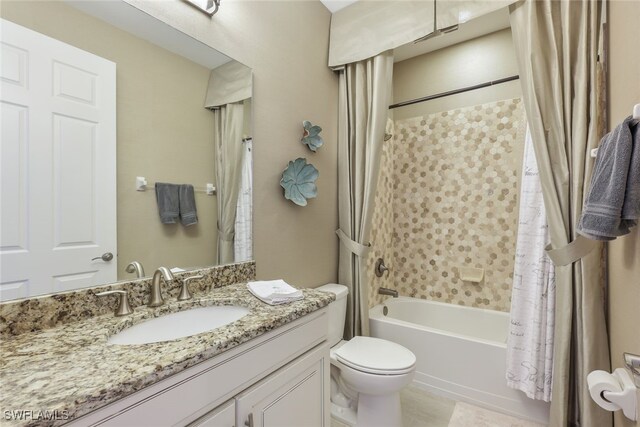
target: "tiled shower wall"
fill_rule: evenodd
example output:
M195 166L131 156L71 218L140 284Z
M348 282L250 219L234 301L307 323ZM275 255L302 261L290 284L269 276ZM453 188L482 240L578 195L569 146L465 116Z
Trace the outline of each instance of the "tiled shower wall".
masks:
M509 312L518 215L518 191L525 123L521 99L512 99L453 110L395 122L394 139L385 144L373 223L371 240L374 246L367 260L368 269L372 273L374 260L382 254L392 270L390 277L382 280L371 275L371 290L370 301L372 305L380 301L377 290L380 286L395 288L402 295ZM460 280L460 267L484 268L484 279L478 284Z
M372 228L369 240L372 246L367 258L366 267L371 285L369 292L369 302L371 307L382 302L385 297L378 294L378 288L383 287L394 289L395 270L392 257L394 251L392 238L393 234L393 174L393 142L390 140L383 143L380 165L380 171L375 200L375 205L372 220ZM374 275L375 262L378 258L383 258L386 266L391 270L379 278Z

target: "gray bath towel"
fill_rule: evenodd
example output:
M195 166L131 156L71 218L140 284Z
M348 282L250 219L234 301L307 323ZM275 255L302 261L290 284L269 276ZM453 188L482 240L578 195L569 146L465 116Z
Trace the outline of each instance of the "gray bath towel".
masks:
M156 183L155 188L159 214L162 224L171 224L175 223L179 216L179 187L177 184L163 183Z
M181 222L185 226L196 224L198 222L196 206L194 194L194 186L187 184L183 184L179 186L179 202Z
M636 224L640 211L640 167L638 163L640 159L640 145L632 140L639 135L634 128L632 117L629 117L601 140L592 176L590 188L578 227L578 232L586 237L597 240L612 240L619 236L629 233L629 228Z

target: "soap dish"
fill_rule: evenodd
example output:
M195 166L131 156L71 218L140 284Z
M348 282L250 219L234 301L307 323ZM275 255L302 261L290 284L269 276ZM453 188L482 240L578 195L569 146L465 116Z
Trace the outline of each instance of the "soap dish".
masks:
M473 282L478 283L482 281L484 277L484 268L464 267L459 267L459 278L464 281Z

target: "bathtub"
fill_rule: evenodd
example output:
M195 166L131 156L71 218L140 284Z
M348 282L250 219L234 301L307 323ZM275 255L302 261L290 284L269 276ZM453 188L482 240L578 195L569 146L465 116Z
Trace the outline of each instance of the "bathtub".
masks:
M429 392L459 401L463 401L495 411L544 424L548 424L549 404L529 399L521 392L507 387L505 379L506 363L506 342L509 318L508 313L405 297L387 299L384 304L373 307L370 311L370 336L386 339L400 344L413 351L417 358L416 373L413 385ZM385 305L388 309L387 316L382 312Z

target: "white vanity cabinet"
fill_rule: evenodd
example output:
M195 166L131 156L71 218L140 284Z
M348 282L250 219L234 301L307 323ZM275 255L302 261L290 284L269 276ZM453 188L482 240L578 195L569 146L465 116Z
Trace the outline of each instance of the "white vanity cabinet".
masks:
M221 354L175 374L154 384L71 422L69 426L155 426L242 427L246 425L261 426L291 426L302 427L329 426L329 348L326 338L328 327L326 307L253 339Z
M329 361L324 348L317 348L296 360L236 397L236 426L267 427L320 427L331 424L329 420L325 418L325 408L329 406L329 401L325 399L325 390L329 387L325 382L329 377Z
M189 427L230 427L235 426L235 398L208 413L199 419L190 424Z

